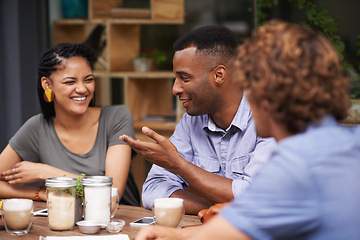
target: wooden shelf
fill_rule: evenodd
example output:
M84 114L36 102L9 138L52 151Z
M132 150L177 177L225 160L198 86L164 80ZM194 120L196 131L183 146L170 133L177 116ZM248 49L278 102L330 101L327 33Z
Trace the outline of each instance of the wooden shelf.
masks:
M134 128L136 129L140 129L140 131L143 126L146 126L156 131L160 130L165 131L173 131L175 130L176 122L159 122L135 121L134 124Z
M162 79L175 78L174 72L170 71L162 71L142 72L136 72L132 71L126 72L122 72L116 71L118 72L100 71L94 71L93 73L95 77L101 77L120 78L132 78L137 79L135 78L142 79Z
M112 16L112 12L114 9L118 9L119 5L124 1L118 0L89 0L89 20L94 21L96 20L107 21L110 19L113 23L128 24L184 24L184 19L185 13L184 8L185 4L185 0L150 0L150 9L148 9L150 12L150 19L131 19L115 18ZM122 8L125 10L127 8Z
M86 20L84 19L63 19L57 20L53 23L55 24L68 25L74 25L95 24L102 24L107 25L105 24L126 25L135 25L133 24L140 25L153 25L160 24L158 25L165 24L183 24L185 20L165 20L161 19L157 20L147 19L124 19L116 18L108 19L110 18L105 18L103 19Z
M54 25L84 25L88 23L89 21L86 19L62 19L54 21Z
M120 72L98 71L94 71L94 75L98 85L107 86L104 88L100 87L95 91L98 93L97 98L101 101L96 105L102 105L101 102L106 104L107 106L110 101L110 79L115 78L120 78L124 80L120 90L123 94L124 98L124 104L131 110L135 122L142 121L147 115L174 116L182 113L178 110L177 112L178 104L174 102L174 97L172 94L172 87L175 76L171 71L139 72ZM162 126L161 128L166 130L175 129L164 126L164 123L156 123L152 124L157 127ZM180 116L176 116L177 121Z

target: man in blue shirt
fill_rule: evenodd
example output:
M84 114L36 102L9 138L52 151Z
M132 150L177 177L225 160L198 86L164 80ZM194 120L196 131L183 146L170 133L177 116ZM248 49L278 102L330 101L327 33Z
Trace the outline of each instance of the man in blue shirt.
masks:
M169 140L144 127L142 132L157 142L153 143L136 141L126 136L119 137L147 160L154 164L144 184L142 197L144 207L151 208L155 198L176 197L184 198L186 213L191 214L197 214L199 210L206 208L215 203L227 202L240 195L249 184L251 179L266 160L275 144L274 139L264 139L257 136L249 105L241 87L236 84L232 72L232 65L236 56L238 44L235 34L225 27L219 26L207 26L195 30L187 34L174 43L175 54L173 60L173 68L176 78L173 88L173 94L178 97L186 111Z
M320 239L360 239L360 184L360 127L349 127L341 126L336 122L346 117L349 106L348 80L342 76L340 62L337 53L325 36L310 29L296 24L273 21L258 29L256 37L241 47L236 63L239 84L244 86L253 114L258 134L263 137L273 136L279 142L270 159L261 169L249 188L216 216L202 226L182 229L173 229L158 227L147 227L141 230L136 239L207 239Z

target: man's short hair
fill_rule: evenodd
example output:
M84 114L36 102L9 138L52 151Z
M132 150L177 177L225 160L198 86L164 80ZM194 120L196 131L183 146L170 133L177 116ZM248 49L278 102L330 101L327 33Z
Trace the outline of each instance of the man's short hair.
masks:
M236 63L237 79L245 89L249 100L257 104L261 101L267 101L270 113L274 120L285 125L290 132L297 133L305 130L310 123L317 123L326 115L332 115L338 120L344 119L347 115L350 104L348 89L348 79L344 77L338 54L329 41L322 33L315 32L309 28L296 24L277 21L271 21L270 23L260 27L254 38L241 46Z
M174 51L179 51L189 47L196 47L198 52L199 51L204 54L214 55L218 55L227 58L231 58L236 57L238 44L238 41L234 32L224 26L212 25L214 26L207 26L198 28L186 34L177 40L173 45Z

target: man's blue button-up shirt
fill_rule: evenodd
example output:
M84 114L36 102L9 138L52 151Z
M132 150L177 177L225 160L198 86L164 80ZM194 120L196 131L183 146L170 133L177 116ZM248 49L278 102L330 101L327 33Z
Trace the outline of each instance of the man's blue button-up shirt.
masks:
M275 140L272 138L266 139L258 137L255 130L255 124L252 118L250 107L244 94L236 114L230 126L225 130L218 127L207 114L199 116L191 116L185 113L170 139L170 140L176 147L180 155L186 160L210 172L233 180L232 187L234 197L237 197L249 184L254 175L268 158L275 144ZM189 185L181 177L167 170L156 165L153 165L143 186L142 198L144 207L151 208L154 198L168 197L175 191L181 189L186 189Z

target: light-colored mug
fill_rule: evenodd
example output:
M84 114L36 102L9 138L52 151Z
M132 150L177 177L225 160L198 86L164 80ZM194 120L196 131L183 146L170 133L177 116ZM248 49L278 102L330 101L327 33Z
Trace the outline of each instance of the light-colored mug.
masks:
M119 196L118 189L116 188L112 188L111 195L111 217L112 219L115 215L119 204Z
M177 198L158 198L160 199L155 199L153 203L153 213L155 217L156 221L156 224L164 226L172 227L177 228L175 227L180 227L181 223L184 213L184 206L183 199Z
M3 207L2 216L5 228L7 232L13 235L23 235L28 233L30 229L32 224L33 210L33 201L29 199L8 199L3 201Z

